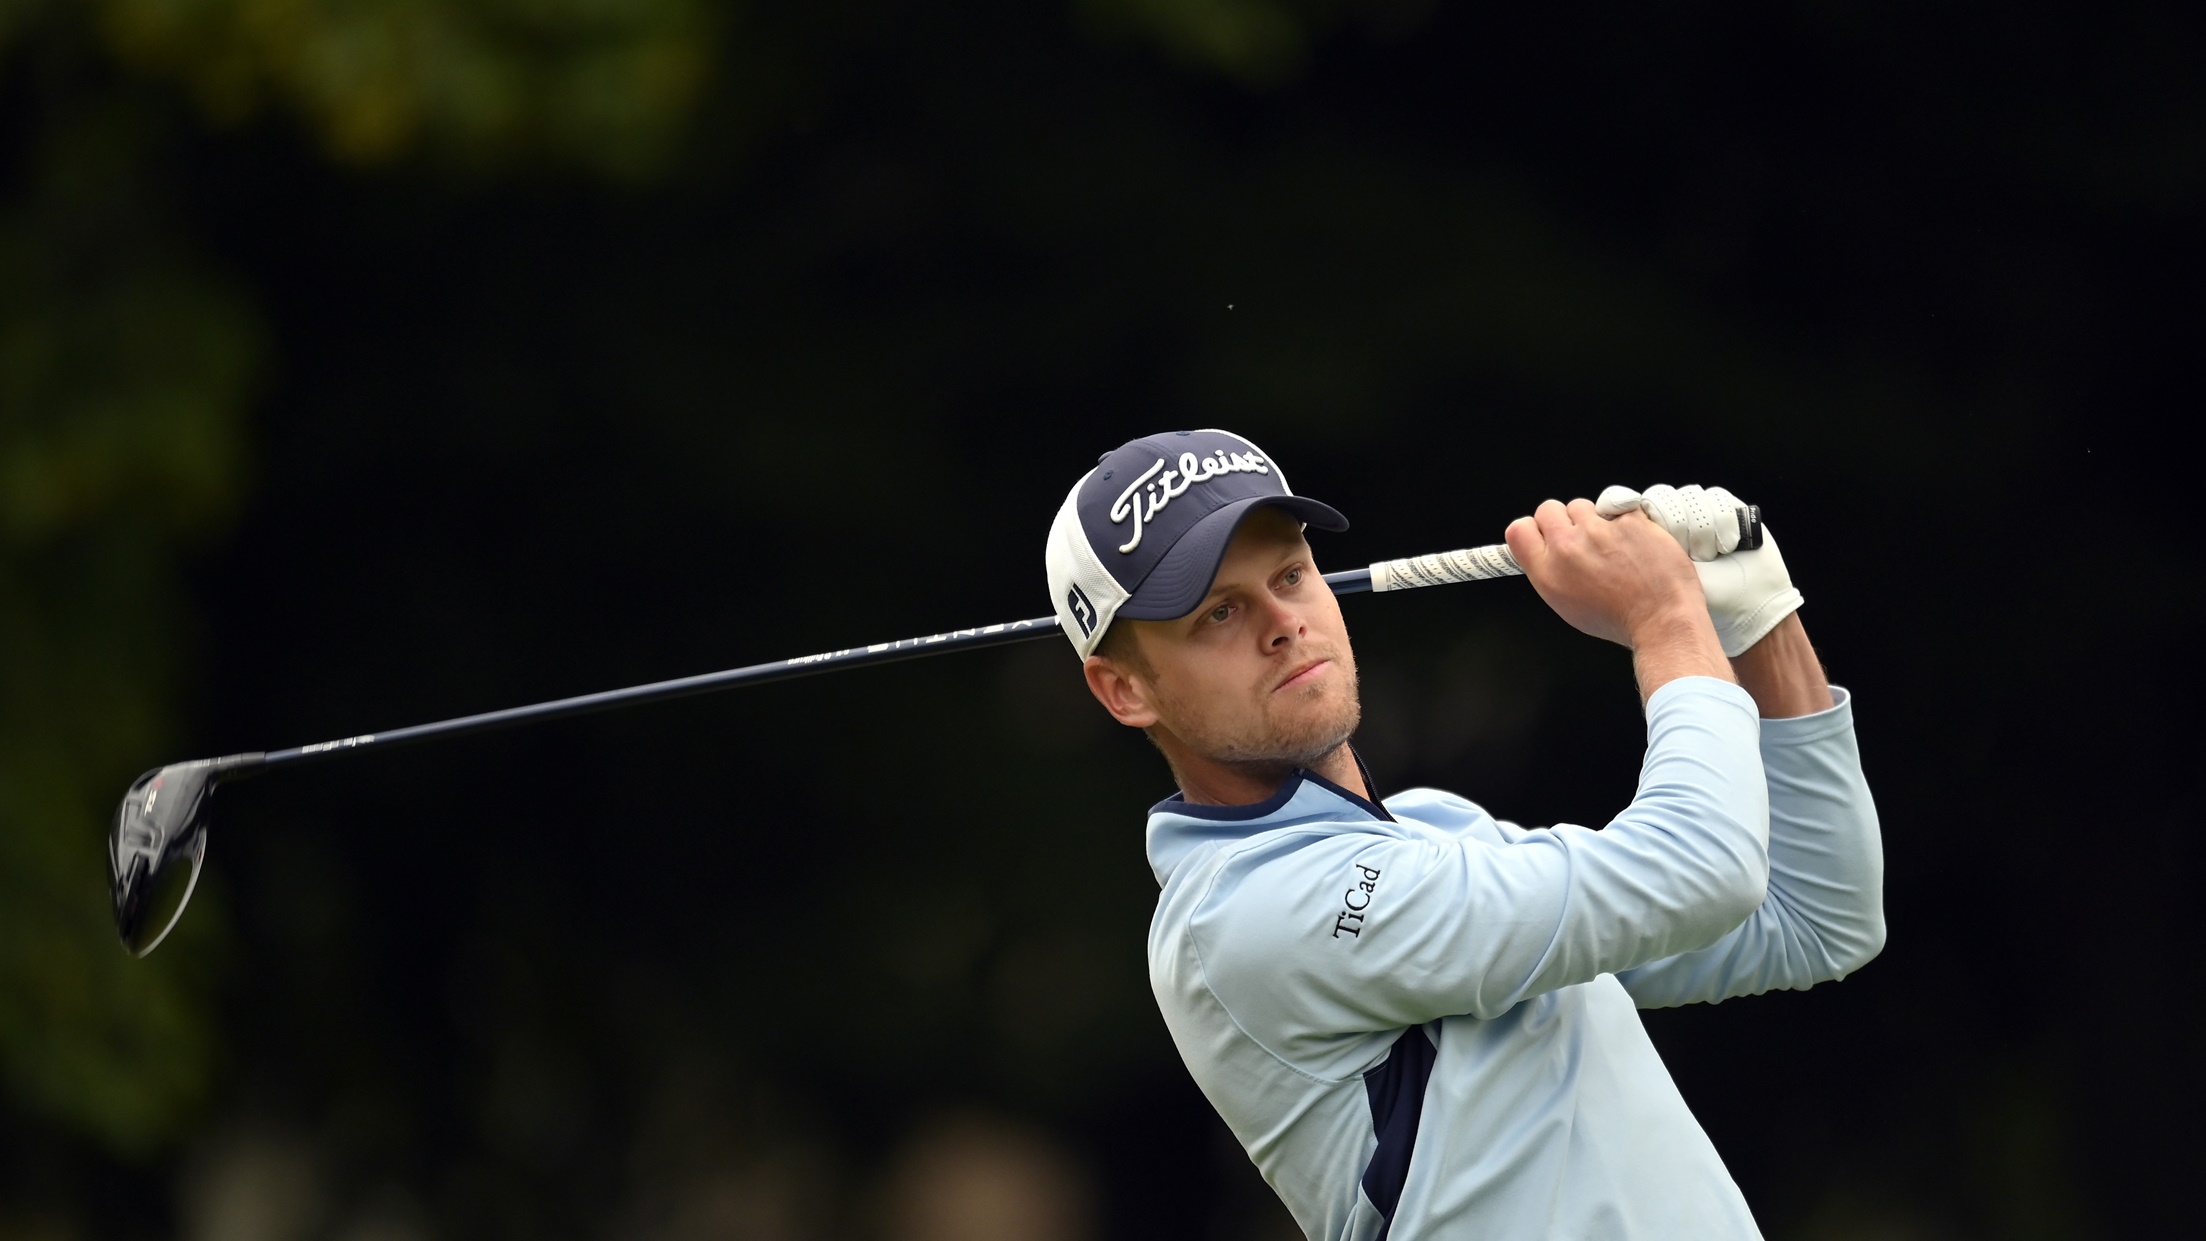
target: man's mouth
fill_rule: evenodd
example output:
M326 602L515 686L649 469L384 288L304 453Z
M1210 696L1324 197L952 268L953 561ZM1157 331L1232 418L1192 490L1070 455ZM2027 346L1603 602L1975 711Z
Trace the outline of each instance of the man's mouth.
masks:
M1285 679L1275 687L1273 692L1284 690L1312 683L1330 665L1331 659L1319 658L1308 662L1298 667Z

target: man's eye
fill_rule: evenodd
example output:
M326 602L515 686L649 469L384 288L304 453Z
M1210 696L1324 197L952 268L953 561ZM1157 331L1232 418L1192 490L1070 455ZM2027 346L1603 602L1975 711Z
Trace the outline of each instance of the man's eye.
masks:
M1303 571L1300 567L1289 569L1283 579L1285 584L1289 587L1299 585L1302 579Z
M1230 615L1231 609L1229 604L1221 604L1208 613L1208 619L1214 623L1223 623Z

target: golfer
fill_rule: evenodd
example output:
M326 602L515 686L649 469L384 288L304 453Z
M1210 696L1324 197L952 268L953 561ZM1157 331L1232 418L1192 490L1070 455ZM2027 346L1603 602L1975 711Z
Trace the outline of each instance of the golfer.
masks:
M1635 1009L1714 1001L1839 979L1872 959L1883 943L1880 840L1844 690L1829 687L1796 612L1801 600L1772 541L1741 551L1738 504L1720 489L1659 488L1542 505L1507 528L1507 543L1539 595L1571 626L1631 648L1649 736L1636 797L1603 827L1520 828L1451 792L1417 788L1382 798L1350 742L1360 717L1355 658L1336 600L1318 573L1304 529L1344 530L1340 513L1290 491L1277 463L1246 439L1222 431L1147 436L1108 453L1070 492L1048 536L1049 588L1094 697L1120 723L1144 730L1169 765L1180 792L1149 811L1146 851L1162 890L1147 944L1153 989L1184 1063L1312 1241L1615 1238L1716 1241L1760 1236L1745 1201L1648 1041ZM1568 750L1543 760L1568 772Z

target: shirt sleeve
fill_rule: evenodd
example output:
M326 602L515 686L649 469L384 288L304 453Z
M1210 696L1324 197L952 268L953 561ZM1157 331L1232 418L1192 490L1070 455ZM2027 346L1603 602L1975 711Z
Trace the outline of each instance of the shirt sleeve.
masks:
M1349 834L1281 843L1220 867L1188 926L1209 983L1240 1026L1290 1060L1300 1059L1293 1044L1418 1024L1447 1015L1497 1016L1524 999L1715 943L1762 903L1767 876L1767 794L1753 700L1735 685L1711 678L1684 678L1662 686L1647 704L1649 744L1636 797L1603 831L1568 825L1537 831L1506 830L1501 837Z
M1618 974L1639 1007L1664 1007L1783 989L1799 989L1845 976L1877 955L1886 937L1881 903L1883 861L1877 813L1861 768L1852 718L1850 693L1834 688L1835 707L1808 717L1762 721L1761 747L1770 793L1770 876L1767 897L1748 919L1714 944Z

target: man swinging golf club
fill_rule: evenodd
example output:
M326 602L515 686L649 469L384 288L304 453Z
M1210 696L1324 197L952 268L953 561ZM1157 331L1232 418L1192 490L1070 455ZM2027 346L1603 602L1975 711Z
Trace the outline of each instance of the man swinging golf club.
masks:
M1168 761L1180 792L1149 811L1147 852L1162 890L1148 941L1152 983L1167 1025L1194 1078L1313 1241L1450 1238L1758 1238L1744 1199L1668 1076L1634 1011L1832 981L1867 963L1882 947L1881 846L1844 691L1828 686L1796 613L1801 601L1771 540L1743 549L1744 508L1719 488L1609 489L1600 501L1546 502L1507 528L1507 545L1542 598L1573 627L1632 649L1649 737L1637 796L1604 827L1519 828L1452 793L1418 788L1382 799L1349 742L1360 717L1354 657L1337 602L1318 574L1303 528L1345 529L1337 511L1291 493L1276 463L1246 439L1216 430L1146 436L1107 454L1070 492L1048 536L1049 588L1094 697L1121 723L1143 729Z

